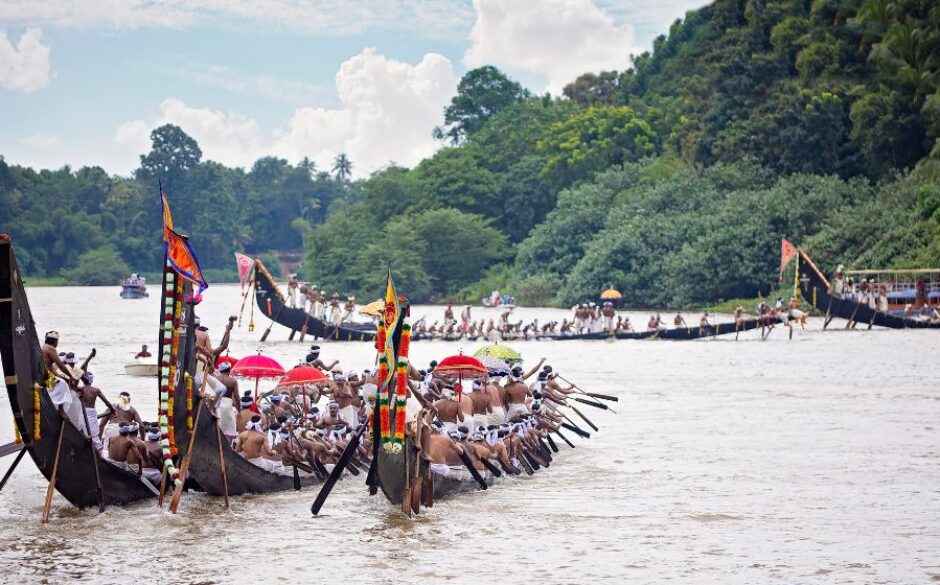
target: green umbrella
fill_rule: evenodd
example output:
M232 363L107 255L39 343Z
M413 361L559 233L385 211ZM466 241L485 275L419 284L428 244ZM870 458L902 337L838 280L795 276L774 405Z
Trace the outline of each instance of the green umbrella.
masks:
M513 349L507 346L495 343L491 345L482 347L474 353L474 357L478 358L488 356L495 357L510 362L519 362L523 361L520 353Z

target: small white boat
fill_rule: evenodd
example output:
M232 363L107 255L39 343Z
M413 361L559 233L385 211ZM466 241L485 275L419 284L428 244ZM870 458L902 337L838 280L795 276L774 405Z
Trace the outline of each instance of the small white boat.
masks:
M156 377L158 374L158 364L155 356L154 357L138 358L126 363L124 367L126 375L144 377Z

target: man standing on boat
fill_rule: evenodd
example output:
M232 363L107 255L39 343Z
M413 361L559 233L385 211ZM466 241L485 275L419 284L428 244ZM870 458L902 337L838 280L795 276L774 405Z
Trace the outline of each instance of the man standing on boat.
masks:
M674 319L674 326L677 328L684 327L688 327L681 313L681 311L677 311L676 315Z
M45 384L50 398L59 410L60 415L67 417L78 427L84 417L81 404L73 392L73 388L77 388L78 380L70 368L60 357L57 351L59 339L59 333L55 331L48 331L45 337L44 343L41 348L41 353L47 374Z
M329 323L337 327L341 321L341 307L338 293L334 293L329 303Z
M521 367L516 367L510 372L509 381L505 388L506 392L506 419L511 420L529 412L527 404L527 400L530 396L530 390L526 384Z
M288 306L294 309L297 305L297 298L299 290L299 284L297 274L291 274L287 286Z
M116 407L110 409L108 415L101 420L99 428L99 435L103 434L106 443L104 448L108 448L108 442L114 437L118 435L119 426L123 423L133 423L142 424L142 420L137 410L131 404L131 397L128 392L124 391L119 394L119 402Z
M86 425L82 425L79 429L82 433L91 438L95 448L100 451L102 447L102 442L100 436L100 428L98 424L96 405L98 399L100 398L112 413L115 410L113 405L110 403L101 390L93 385L94 375L92 372L86 372L82 378L83 386L79 393L80 398L84 411Z
M616 316L616 310L612 302L606 301L601 310L604 320L604 327L609 332L615 330L615 324L614 319Z

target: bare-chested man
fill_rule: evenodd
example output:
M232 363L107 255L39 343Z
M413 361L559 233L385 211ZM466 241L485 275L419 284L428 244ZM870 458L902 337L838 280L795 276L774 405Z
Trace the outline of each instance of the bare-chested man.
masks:
M120 423L134 423L141 424L142 420L137 410L131 404L131 397L128 392L124 391L119 394L119 401L115 408L111 409L106 417L102 418L99 428L99 436L104 435L105 448L107 443L112 437L117 436Z
M442 390L442 398L433 403L434 408L437 412L437 416L447 433L456 432L458 425L468 423L460 407L460 402L455 399L456 393L452 387L444 387Z
M263 429L260 415L253 415L246 425L246 429L239 434L235 447L235 451L257 466L268 471L274 471L278 466L274 463L278 456L269 446L267 437Z
M63 362L57 350L59 339L59 333L55 331L46 332L44 343L41 348L41 353L47 374L45 383L50 399L58 408L61 416L65 416L74 422L82 420L83 416L82 406L71 388L77 384L78 380L72 373L71 368Z
M474 431L481 427L485 427L489 424L489 416L493 411L491 402L492 398L490 393L484 391L484 383L480 380L474 380L472 384L472 390L469 395L471 403L471 410L473 426L472 430Z
M516 366L509 375L509 381L505 388L506 390L506 416L507 420L512 420L520 416L529 412L527 401L531 394L529 389L524 382L523 372L521 367Z
M151 427L146 430L144 444L144 457L142 469L142 476L155 485L160 485L163 462L162 448L160 443L161 435L160 431L158 427Z
M483 392L488 396L489 410L486 419L487 426L502 424L506 418L506 392L504 387L498 383L495 379L491 378L484 388Z
M320 352L321 350L319 345L312 345L309 352L306 357L305 360L306 365L320 369L326 372L330 371L339 364L339 360L334 360L328 367L320 358Z
M251 395L251 391L245 391L245 392L239 401L240 405L240 409L236 417L236 433L239 434L245 430L248 422L257 414L256 410L252 409L254 402Z
M122 423L119 427L119 434L110 441L108 457L113 461L122 462L135 467L134 471L138 474L139 478L142 474L141 463L146 456L132 438L138 433L139 428L137 423Z
M84 385L79 392L79 396L84 410L85 424L78 429L84 434L89 435L96 449L101 450L102 446L102 442L100 437L101 431L98 421L96 406L97 400L100 398L112 413L115 409L113 406L99 389L93 385L95 375L91 372L86 372L82 380Z

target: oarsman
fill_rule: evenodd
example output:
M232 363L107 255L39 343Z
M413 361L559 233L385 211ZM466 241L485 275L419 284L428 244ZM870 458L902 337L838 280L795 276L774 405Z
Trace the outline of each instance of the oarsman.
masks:
M143 465L141 471L143 477L155 485L159 485L161 478L161 472L163 465L162 447L160 443L161 435L159 428L155 427L148 427L145 434Z
M142 472L141 464L144 460L146 456L139 446L132 438L137 435L139 428L138 423L122 423L119 427L118 436L114 437L110 442L108 454L108 458L114 461L126 463L134 472L141 476Z
M240 409L236 418L236 432L239 434L246 429L247 423L258 413L251 395L251 391L245 391L243 396L239 399Z
M601 311L604 321L604 328L608 331L615 330L614 319L616 315L616 310L612 302L608 301L603 304Z
M224 392L225 388L215 376L211 375L215 368L215 360L228 348L231 331L237 318L230 316L225 328L222 340L218 347L213 348L209 336L208 327L202 324L198 316L194 318L195 336L195 342L197 354L196 365L196 374L193 379L196 387L201 389L203 385L203 376L207 375L206 386L217 395Z
M297 307L297 300L299 289L299 284L297 274L291 274L287 286L288 307L293 308Z
M471 403L472 426L473 430L481 426L485 427L489 425L489 416L493 411L491 403L491 396L488 392L484 391L484 383L480 380L474 380L472 383L472 389L469 395L469 399Z
M573 328L571 323L569 323L567 319L563 319L560 328L559 335L563 337L573 336Z
M135 359L137 358L141 358L152 357L152 355L148 350L148 346L145 344L143 344L140 351L135 355Z
M452 387L444 387L442 393L443 397L432 404L437 413L437 417L444 426L445 430L449 433L456 432L458 425L463 424L468 424L470 421L466 419L460 407L459 401L455 399L456 394Z
M359 420L359 412L360 404L358 400L358 394L349 381L347 375L342 373L335 373L331 391L333 400L337 402L342 420L349 424L351 428L358 428Z
M710 315L708 311L705 311L700 319L699 326L703 329L708 328L712 325L709 320Z
M277 454L269 447L268 442L262 423L262 416L255 415L247 422L245 430L239 434L235 447L235 452L241 454L245 459L259 467L268 471L275 471L279 466L274 463L278 458Z
M219 367L216 377L225 389L217 397L215 406L219 419L219 426L222 433L230 442L237 437L237 428L236 421L237 411L241 406L235 402L239 396L238 381L230 374L231 364L224 361Z
M128 392L122 391L119 395L118 403L115 408L111 408L106 416L102 418L99 427L99 436L104 435L105 447L108 448L107 442L117 435L120 423L135 423L141 426L142 420L137 410L131 404L131 397Z
M346 301L343 308L344 312L342 319L343 322L351 321L354 315L356 307L355 302L355 296L349 296Z
M674 319L674 325L676 328L683 327L687 327L687 325L681 312L682 311L677 311L676 315Z
M333 427L341 425L345 426L347 422L340 413L339 403L332 399L328 404L325 412L322 417L321 423L327 431L332 431Z
M94 376L92 372L86 372L82 378L83 386L79 392L79 396L84 410L84 415L87 423L80 426L79 431L88 436L90 433L93 444L96 449L101 450L102 446L102 442L100 436L100 428L98 422L96 406L97 400L100 398L112 413L115 409L98 387L93 386Z
M329 323L335 326L340 324L341 320L341 307L338 293L333 293L332 297L329 303Z
M506 385L506 419L511 420L515 419L524 414L528 414L529 410L527 402L531 396L531 392L526 384L521 367L514 367L509 376L509 381Z
M458 444L459 436L456 428L451 432L430 432L426 455L430 463L431 470L438 475L448 476L454 473L461 473L464 467L461 455L464 451L463 447Z
M745 312L744 306L739 305L735 308L733 316L735 323L740 323L745 320L746 320L747 316Z
M499 331L502 333L509 333L511 330L511 326L509 323L509 318L514 308L515 307L510 307L509 309L503 312L500 316L500 322Z
M461 331L466 334L469 331L472 318L471 315L471 305L465 305L461 312Z
M44 343L41 348L41 353L46 370L46 386L50 399L58 407L60 414L67 417L71 420L80 420L84 417L81 405L75 398L71 386L78 383L73 375L71 369L62 359L56 349L59 341L59 333L55 331L46 332Z
M305 359L305 364L322 370L326 372L330 372L339 364L339 360L334 360L328 367L320 358L321 349L319 345L312 345Z

